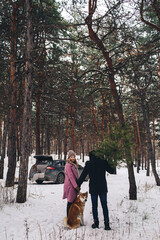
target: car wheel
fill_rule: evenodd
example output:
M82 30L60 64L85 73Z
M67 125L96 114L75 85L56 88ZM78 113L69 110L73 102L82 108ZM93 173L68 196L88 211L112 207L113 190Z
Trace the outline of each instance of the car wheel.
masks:
M37 184L42 184L43 182L43 180L36 180Z
M61 184L65 182L64 181L65 177L63 173L59 173L57 177L57 183Z

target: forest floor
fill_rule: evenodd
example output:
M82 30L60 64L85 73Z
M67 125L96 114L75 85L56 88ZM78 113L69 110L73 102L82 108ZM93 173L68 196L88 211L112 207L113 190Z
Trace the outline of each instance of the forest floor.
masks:
M0 228L0 239L3 240L98 240L104 239L115 240L160 240L160 187L156 186L156 185L153 175L147 178L145 169L138 174L135 167L135 175L137 187L137 200L129 200L129 192L128 173L126 167L122 167L117 170L117 175L111 175L107 174L108 192L108 206L109 210L111 231L105 231L104 229L103 216L101 206L99 201L99 211L100 229L92 229L91 226L93 222L90 195L89 196L85 207L84 214L85 226L72 230L67 229L63 224L63 220L66 214L66 200L62 200L63 192L63 184L44 183L40 185L34 183L28 182L27 195L28 195L27 200L24 204L15 203L17 185L13 188L4 188L4 180L0 180L0 190L1 194L0 201L0 217L1 221ZM88 191L88 182L84 182L81 188L81 192ZM33 157L30 160L30 165L33 164ZM158 163L160 167L160 161Z

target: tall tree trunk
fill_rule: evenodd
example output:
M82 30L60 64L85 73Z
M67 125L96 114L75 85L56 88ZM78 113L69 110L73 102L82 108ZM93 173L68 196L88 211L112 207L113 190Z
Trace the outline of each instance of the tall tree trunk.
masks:
M90 148L91 143L90 138L90 136L88 132L87 135L87 150L88 154L90 150L91 149L93 148Z
M152 109L152 120L153 126L152 130L153 140L153 153L154 163L156 161L155 150L155 123L154 112Z
M119 97L116 87L116 85L114 77L115 73L114 74L114 69L111 57L110 58L109 53L105 47L102 41L98 36L93 30L92 25L92 18L97 6L97 0L89 0L89 13L85 21L88 27L89 33L89 35L91 39L98 47L101 51L107 63L109 70L109 80L113 98L115 103L116 109L119 119L119 120L123 127L125 125L122 107ZM130 152L130 156L128 156L127 162L129 178L130 187L129 192L130 199L135 200L137 199L137 190L134 173L133 166L133 164L131 160L131 150Z
M137 191L135 191L135 179L133 165L132 159L131 161L127 161L128 173L129 181L130 185L129 192L130 200L137 200Z
M1 156L2 144L2 114L0 117L0 154Z
M156 170L156 166L153 152L151 139L151 135L149 127L149 121L147 124L147 120L145 115L145 111L143 109L143 115L145 119L147 126L147 133L148 151L148 156L149 160L151 159L152 170L155 178L155 180L158 186L160 186L160 180ZM151 29L155 29L159 32L160 32L160 28L158 24L157 25L153 23L148 21L148 20L144 18L144 13L143 15L144 9L144 0L141 0L140 9L140 14L142 23L143 22L147 25L151 27ZM151 4L154 10L154 12L158 19L160 25L160 16L159 5L159 1L157 0L153 0L155 1L151 1ZM160 61L159 50L158 52L158 75L160 81Z
M44 154L47 154L47 146L48 132L48 118L46 115L45 120L45 139L44 150Z
M84 128L84 124L83 115L81 117L82 121L81 134L81 142L80 140L81 146L81 150L80 155L82 151L82 162L84 162L85 148L84 144L85 146L84 141L85 141L84 138L84 130L85 132Z
M141 150L141 154L142 166L142 170L144 170L144 148L142 143Z
M9 114L5 116L4 117L3 123L4 121L3 130L2 145L1 157L0 162L0 179L3 179L4 163L5 156L6 152L6 141L7 137L8 129L9 116L8 116Z
M141 102L142 110L143 114L144 124L146 128L147 140L148 159L148 166L150 161L151 161L152 170L157 186L160 186L160 179L156 170L156 166L154 157L152 143L151 139L151 135L149 123L150 122L149 117L149 112L148 103L147 106L145 106L144 101L143 97L142 99L141 97Z
M104 127L105 113L105 107L106 99L102 91L100 91L102 98L102 112L101 127L101 139L103 143L104 137Z
M41 131L42 136L41 139L41 151L40 151L43 155L44 151L44 124L42 124Z
M98 144L98 137L97 139L98 133L98 125L96 117L95 105L94 104L93 96L91 95L92 109L93 118L94 130L94 136L96 147Z
M8 139L8 169L6 181L6 187L10 187L14 185L14 181L16 164L16 100L17 94L16 75L16 25L17 11L20 6L20 5L15 3L11 0L9 0L12 6L11 22L11 26L10 45L10 62L11 84L11 101L10 112L9 116L10 116L9 122Z
M72 100L75 93L75 82L73 82L70 96L69 103L67 111L66 127L65 137L64 144L64 160L66 160L67 152L68 139L69 129L69 121L70 115L72 104Z
M136 145L135 150L135 162L137 166L137 173L139 173L140 167L139 154L138 150L139 148L138 141L137 130L135 126L134 127L134 132Z
M158 52L158 71L159 85L159 89L160 87L160 49Z
M70 107L68 107L67 112L66 127L65 133L64 148L64 160L66 160L67 152L68 141L69 127L69 115Z
M85 152L84 147L84 133L82 129L81 142L81 147L80 156L82 153L82 162L84 162L84 156Z
M72 148L75 153L76 149L76 143L75 128L75 119L74 112L74 108L72 105L71 110L71 117L72 129L71 130L72 134L71 132L72 138Z
M25 77L23 74L22 79L21 89L19 93L20 97L18 98L20 98L19 103L20 101L19 106L20 106L19 113L19 137L18 135L19 143L19 158L22 155L21 152L22 136L23 120L23 113L24 103L24 99L25 83ZM25 65L23 68L23 72L25 72Z
M26 58L25 79L25 98L24 103L23 122L22 143L22 157L20 162L19 179L17 195L17 202L19 203L23 203L26 201L27 195L27 188L28 168L28 161L30 153L30 137L31 125L30 127L31 121L32 101L32 80L33 62L32 58L33 44L33 36L32 15L32 7L33 3L32 0L26 0L26 12L27 32L26 53Z
M136 106L136 102L134 102L135 108L135 114L136 124L136 128L138 139L137 138L138 142L138 146L137 144L138 149L137 147L138 153L138 161L137 172L139 173L141 162L142 149L141 148L141 140L139 126L139 122L137 114Z
M50 142L49 127L48 118L46 115L45 122L45 154L48 154L49 156L50 152Z
M49 124L47 127L47 154L50 155L50 137Z
M148 170L146 172L146 176L150 176L150 161L148 151L148 144L147 142L147 147L145 157L146 170Z
M41 154L40 139L40 131L41 133L40 127L40 123L41 117L40 119L41 110L41 106L40 102L41 102L42 89L45 77L44 71L44 67L45 63L46 54L45 39L43 42L43 49L39 58L37 64L39 64L40 68L38 74L38 87L36 93L36 154Z
M62 139L61 124L61 114L59 113L58 130L57 128L58 132L57 136L58 134L57 138L59 139L57 139L58 145L58 158L61 159L62 157Z
M151 162L152 170L157 186L160 186L160 179L156 169L156 165L155 163L153 151L151 139L151 135L149 127L149 124L146 129L147 131L147 139L148 145L147 143L148 149L148 158Z
M41 153L40 148L40 101L41 91L39 88L36 92L36 127L35 131L36 135L36 153L37 155Z

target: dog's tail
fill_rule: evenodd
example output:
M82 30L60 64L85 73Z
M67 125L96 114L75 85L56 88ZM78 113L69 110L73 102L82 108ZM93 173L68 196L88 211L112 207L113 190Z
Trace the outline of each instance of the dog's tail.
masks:
M80 223L80 222L79 218L76 222L72 223L69 222L67 217L65 217L63 223L64 221L64 225L69 228L71 229L75 229L79 227Z

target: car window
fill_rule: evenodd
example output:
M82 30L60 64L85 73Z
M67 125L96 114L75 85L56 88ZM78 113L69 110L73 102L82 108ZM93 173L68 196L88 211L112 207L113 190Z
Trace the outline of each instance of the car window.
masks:
M47 164L48 165L52 165L53 162L50 160L37 160L37 164L46 165Z
M54 163L56 166L65 166L65 161L58 161Z
M57 162L56 165L58 166L62 166L61 162Z
M53 161L48 161L48 165L52 165L53 163Z
M48 164L48 160L37 160L37 164Z

